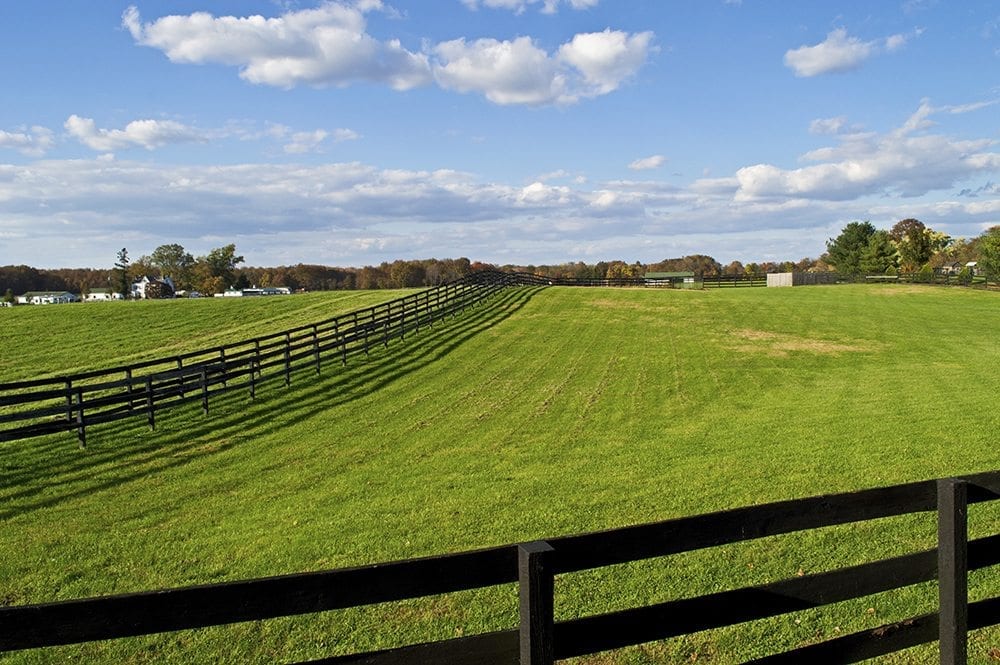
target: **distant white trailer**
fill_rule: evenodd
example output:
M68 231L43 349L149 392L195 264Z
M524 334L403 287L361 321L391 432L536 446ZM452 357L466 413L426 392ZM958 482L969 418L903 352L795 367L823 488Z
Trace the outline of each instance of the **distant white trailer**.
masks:
M799 272L788 272L784 273L767 273L767 287L774 287L797 286L803 285L830 284L836 283L837 279L836 273L822 272L817 273Z

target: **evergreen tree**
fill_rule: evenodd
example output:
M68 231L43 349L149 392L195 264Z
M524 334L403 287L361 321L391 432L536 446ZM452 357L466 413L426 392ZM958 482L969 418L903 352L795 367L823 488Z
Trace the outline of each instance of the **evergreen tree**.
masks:
M835 267L839 273L847 275L858 274L861 270L861 263L862 255L868 247L871 238L877 231L869 221L863 222L850 222L836 239L827 240L828 259Z
M883 230L877 230L869 239L867 247L863 250L860 261L860 270L866 274L883 274L888 268L897 266L897 251L892 241L889 233Z
M130 264L127 249L123 247L117 254L117 260L114 267L118 277L119 290L125 300L130 297L131 285L129 277L129 270Z

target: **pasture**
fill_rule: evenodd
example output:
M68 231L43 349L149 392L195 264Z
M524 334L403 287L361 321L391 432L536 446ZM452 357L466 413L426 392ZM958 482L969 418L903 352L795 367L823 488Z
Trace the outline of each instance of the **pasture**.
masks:
M236 391L215 402L208 418L194 405L163 413L153 433L137 420L92 429L82 452L69 434L0 445L0 604L21 604L364 564L602 529L776 500L998 468L995 397L1000 386L1000 300L992 293L902 285L854 286L695 291L583 288L512 289L480 308L315 377L302 372L287 389L272 381L253 401ZM95 367L198 348L307 323L395 296L382 291L231 302L195 301L27 308L2 311L0 381ZM7 655L12 663L76 658L88 661L290 661L510 627L516 623L516 591L502 588L309 616ZM783 578L934 545L934 522L910 517L864 527L837 527L566 576L557 582L556 616L567 617ZM696 634L581 662L739 662L771 651L929 610L936 602L935 588L927 585L745 626ZM1000 631L973 633L972 662L987 662L1000 646ZM971 535L999 530L1000 514L984 506L971 509ZM998 593L1000 578L988 571L971 576L971 598ZM926 662L931 652L921 649L894 657L893 662Z

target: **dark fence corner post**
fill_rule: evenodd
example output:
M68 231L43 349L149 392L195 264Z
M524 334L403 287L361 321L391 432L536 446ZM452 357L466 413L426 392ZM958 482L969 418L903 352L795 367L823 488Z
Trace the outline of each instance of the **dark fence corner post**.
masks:
M968 568L968 544L967 501L968 487L966 481L951 478L937 480L938 508L938 555L940 664L945 665L967 665L968 606L967 580Z
M551 554L555 549L548 543L542 540L518 545L519 605L520 624L519 633L521 665L552 665L554 658L553 636L554 632L554 577L551 566Z

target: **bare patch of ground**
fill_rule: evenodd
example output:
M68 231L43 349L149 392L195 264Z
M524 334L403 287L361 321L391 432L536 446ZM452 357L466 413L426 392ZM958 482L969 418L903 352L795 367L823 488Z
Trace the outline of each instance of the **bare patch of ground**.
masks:
M786 356L791 352L803 351L818 354L834 354L871 351L877 349L877 344L869 342L848 342L800 337L793 335L765 331L744 329L733 331L729 334L731 339L738 340L735 344L729 345L732 350L749 353L764 353L778 357Z

